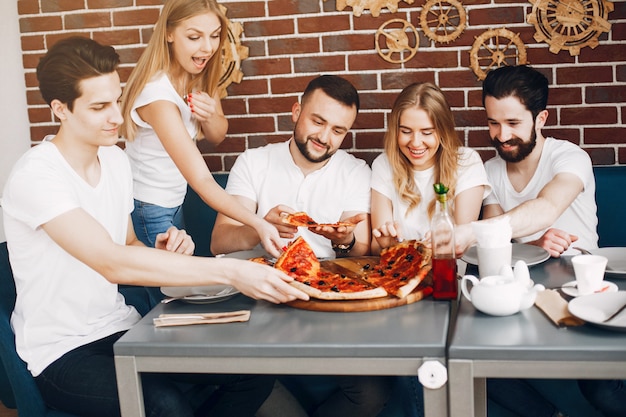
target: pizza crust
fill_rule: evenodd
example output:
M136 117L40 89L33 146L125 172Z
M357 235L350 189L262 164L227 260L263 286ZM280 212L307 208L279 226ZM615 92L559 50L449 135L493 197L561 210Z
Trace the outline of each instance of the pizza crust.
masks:
M304 292L313 298L330 301L347 300L358 300L380 298L388 295L386 291L382 287L378 287L367 290L356 292L345 292L323 291L300 282L293 280L290 284Z

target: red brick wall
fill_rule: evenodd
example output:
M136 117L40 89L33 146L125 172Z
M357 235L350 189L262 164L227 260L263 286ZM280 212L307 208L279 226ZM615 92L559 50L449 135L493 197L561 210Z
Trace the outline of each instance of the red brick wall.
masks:
M495 154L488 144L485 119L480 97L480 82L470 68L470 50L476 37L486 30L504 27L519 34L527 48L528 62L546 74L551 81L550 116L545 133L577 143L590 154L595 165L626 164L626 2L614 2L614 10L607 16L612 30L599 36L600 44L594 49L584 46L578 56L571 56L568 49L552 54L548 44L534 40L535 26L526 22L526 15L531 12L532 3L515 0L471 0L462 2L467 14L467 28L457 39L449 43L433 43L424 34L419 25L419 17L426 0L415 0L412 5L400 0L380 3L399 4L396 14L384 7L377 18L367 9L358 18L350 6L337 12L335 0L223 1L230 19L243 25L242 44L249 49L249 57L242 62L244 77L240 84L231 84L223 105L230 123L227 139L215 150L201 148L210 167L215 172L229 170L238 154L247 148L287 139L291 133L290 108L308 81L319 73L334 73L345 76L353 82L361 94L362 108L354 128L343 144L345 148L370 162L380 151L388 112L397 93L406 85L415 81L433 81L444 89L455 112L459 134L467 145L478 149L485 159ZM125 81L148 39L163 0L18 0L18 5L32 139L36 141L57 128L38 91L34 68L46 48L61 38L73 34L87 34L99 42L115 45L122 58L121 77ZM419 30L420 44L416 56L403 64L388 63L378 55L375 48L375 33L384 22L397 18L408 20Z

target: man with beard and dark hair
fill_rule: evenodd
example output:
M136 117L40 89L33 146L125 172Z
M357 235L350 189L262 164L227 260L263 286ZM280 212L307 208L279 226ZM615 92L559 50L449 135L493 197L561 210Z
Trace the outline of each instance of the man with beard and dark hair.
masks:
M597 221L595 198L595 182L591 161L587 153L577 146L567 141L543 136L542 130L548 118L548 80L543 74L528 66L504 66L489 72L483 84L483 103L487 115L490 137L498 155L484 164L493 192L483 201L483 215L485 219L508 215L516 242L531 244L542 247L554 257L579 253L569 246L574 242L579 246L590 249L598 248ZM457 244L458 251L463 251L475 241L470 225L459 229Z
M339 149L356 118L359 107L359 98L356 89L346 80L337 76L327 75L315 78L306 87L300 103L296 102L292 107L292 120L295 124L293 135L288 141L248 150L238 157L230 172L226 190L237 198L239 202L275 226L286 244L301 234L320 258L340 256L360 256L368 253L371 236L369 224L370 192L370 169L365 162ZM223 215L218 215L211 240L211 251L217 254L256 248L261 240L255 230ZM335 228L328 226L313 228L298 228L286 224L281 220L285 214L303 211L319 223L349 222L353 225Z
M305 89L300 102L292 105L293 136L287 141L248 150L238 157L230 172L226 190L237 198L240 203L275 225L286 244L301 234L319 258L341 256L360 256L368 253L371 239L369 215L371 170L365 162L340 149L343 141L355 121L359 107L358 93L352 84L339 76L325 75L313 79ZM346 376L313 378L293 376L281 379L284 384L299 395L307 414L313 416L377 416L391 394L392 380L388 377L362 377ZM260 240L256 230L218 213L211 241L211 251L216 254L252 249L258 247ZM304 211L319 223L349 222L350 226L332 227L298 228L285 224L282 219L283 214ZM281 410L280 415L301 416L302 410ZM326 397L320 392L330 392Z

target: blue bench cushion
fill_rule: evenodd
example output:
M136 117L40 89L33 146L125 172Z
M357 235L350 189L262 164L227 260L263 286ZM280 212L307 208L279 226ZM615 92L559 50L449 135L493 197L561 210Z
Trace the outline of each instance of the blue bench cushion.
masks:
M189 187L183 205L183 212L185 223L185 229L192 237L196 246L195 255L202 256L213 256L210 250L212 232L217 213L216 211L205 203L191 187ZM228 174L213 174L216 181L222 188L226 187Z
M596 182L596 202L598 210L598 225L599 247L626 247L626 220L624 215L626 212L626 166L595 166L593 169Z

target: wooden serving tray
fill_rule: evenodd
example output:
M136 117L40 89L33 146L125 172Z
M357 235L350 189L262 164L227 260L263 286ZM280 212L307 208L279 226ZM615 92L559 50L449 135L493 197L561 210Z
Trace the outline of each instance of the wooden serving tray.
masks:
M360 300L346 300L330 301L314 299L312 298L308 301L296 300L286 304L295 308L314 311L335 312L356 312L380 310L401 306L413 303L426 297L432 293L432 287L421 283L413 292L403 299L400 299L394 296L388 296L374 299ZM379 257L375 256L363 256L365 257L340 258L321 262L323 268L335 272L343 273L349 276L350 272L360 276L371 266L375 266L379 262Z

